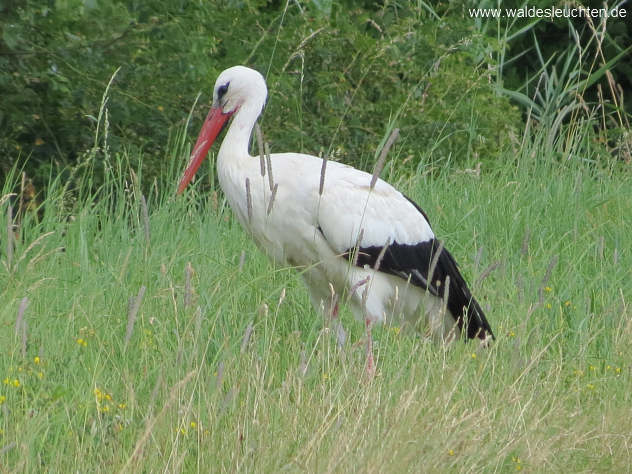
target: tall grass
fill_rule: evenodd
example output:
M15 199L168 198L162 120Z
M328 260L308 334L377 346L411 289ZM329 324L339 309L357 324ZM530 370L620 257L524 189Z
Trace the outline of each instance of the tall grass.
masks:
M167 174L146 198L141 191L142 177L127 167L127 156L113 157L102 189L73 200L57 176L37 210L21 210L18 226L3 226L0 332L0 463L9 471L259 470L358 471L585 470L624 471L629 468L632 422L627 415L631 401L630 247L627 222L632 210L632 193L627 176L581 162L565 163L541 152L536 138L496 167L475 175L445 167L399 184L425 208L437 233L459 260L499 339L486 351L472 344L457 344L448 351L389 326L374 329L378 376L370 382L364 378L364 329L345 311L340 319L351 335L344 349L316 315L295 271L272 267L236 223L222 200L189 192L183 199L172 198L177 176ZM14 200L2 199L2 215L19 220L7 210ZM12 235L12 260L5 252L7 235Z
M52 176L44 198L26 203L18 167L10 175L0 195L0 249L0 399L0 467L9 472L265 471L414 471L629 471L632 419L627 415L632 401L632 344L629 217L632 213L632 190L625 169L596 157L594 135L596 113L577 114L577 72L572 63L574 50L553 66L545 61L536 95L517 92L529 108L525 133L494 163L458 170L450 160L420 166L416 175L405 178L397 175L397 159L378 159L375 174L381 169L426 210L437 235L458 259L498 338L488 349L462 342L446 349L389 325L372 329L378 376L365 378L364 328L344 309L339 320L350 336L340 348L335 331L317 317L296 271L272 266L237 224L215 185L211 162L206 194L196 186L176 200L177 167L188 151L185 132L173 134L162 174L147 184L134 156L109 154L106 93L93 146L77 168ZM263 139L259 137L262 176L267 171ZM389 121L383 144L397 124Z

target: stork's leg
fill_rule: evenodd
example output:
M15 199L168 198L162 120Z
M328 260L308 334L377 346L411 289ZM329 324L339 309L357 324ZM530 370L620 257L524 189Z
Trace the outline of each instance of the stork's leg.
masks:
M371 378L375 375L375 364L373 356L373 344L371 330L372 321L368 318L365 318L365 324L367 336L367 344L366 365L367 375Z
M310 298L313 305L316 310L323 318L326 324L332 328L336 337L338 347L343 347L346 341L347 335L339 318L339 308L337 295L331 291L331 286L322 285L320 281L314 282L303 275L305 282L310 294ZM324 291L326 287L330 292Z

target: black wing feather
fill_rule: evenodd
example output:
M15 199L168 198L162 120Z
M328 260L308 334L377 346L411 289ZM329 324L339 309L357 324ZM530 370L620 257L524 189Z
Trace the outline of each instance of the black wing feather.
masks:
M435 239L411 245L395 243L390 244L384 253L381 261L378 270L407 279L413 284L427 290L435 296L443 298L445 294L446 282L448 276L450 281L448 292L447 307L457 320L457 324L460 330L465 332L468 338L477 338L484 339L489 336L494 337L493 333L482 309L471 293L452 255ZM361 267L375 265L383 248L382 246L359 247L357 258L357 265ZM429 276L431 262L439 249L441 249L433 274ZM355 249L350 249L343 254L347 259L351 260Z

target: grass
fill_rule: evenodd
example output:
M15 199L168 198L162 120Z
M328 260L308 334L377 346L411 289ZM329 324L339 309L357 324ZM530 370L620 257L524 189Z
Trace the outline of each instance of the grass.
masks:
M0 464L4 472L225 471L395 472L410 471L628 471L632 439L631 350L632 344L629 217L632 213L632 190L628 175L572 162L559 163L528 149L478 174L445 167L398 184L425 208L436 231L456 257L488 315L498 340L488 350L460 343L447 350L388 326L374 329L378 374L371 382L364 377L364 327L344 311L341 320L352 336L343 350L337 349L335 338L316 315L296 271L272 267L239 226L217 193L174 198L175 177L153 185L147 199L139 192L141 180L121 162L109 167L108 182L98 197L87 193L73 205L59 179L53 182L39 212L11 210L16 243L9 245L3 231L0 326ZM2 216L8 216L10 199L2 200Z

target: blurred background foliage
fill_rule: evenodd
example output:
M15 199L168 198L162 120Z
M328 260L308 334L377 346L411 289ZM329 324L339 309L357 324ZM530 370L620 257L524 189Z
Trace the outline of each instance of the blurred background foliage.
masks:
M585 20L473 19L468 9L497 7L491 0L455 2L340 0L139 0L123 2L112 0L0 0L0 173L4 178L18 162L37 192L45 188L50 176L111 153L125 152L133 167L142 167L146 183L173 164L167 150L186 124L188 116L200 92L187 133L195 136L207 111L216 75L228 66L245 63L266 75L271 95L261 124L273 151L302 151L313 154L324 153L355 166L370 167L376 149L393 125L401 129L401 138L396 147L398 172L415 173L446 159L460 167L472 167L519 148L527 124L547 126L551 143L565 158L562 127L583 115L590 125L580 129L588 134L595 160L602 156L629 163L629 104L622 99L632 89L629 48L632 32L629 21L611 20L603 30ZM548 6L554 3L533 0L530 5ZM502 2L502 7L524 5L518 2Z

